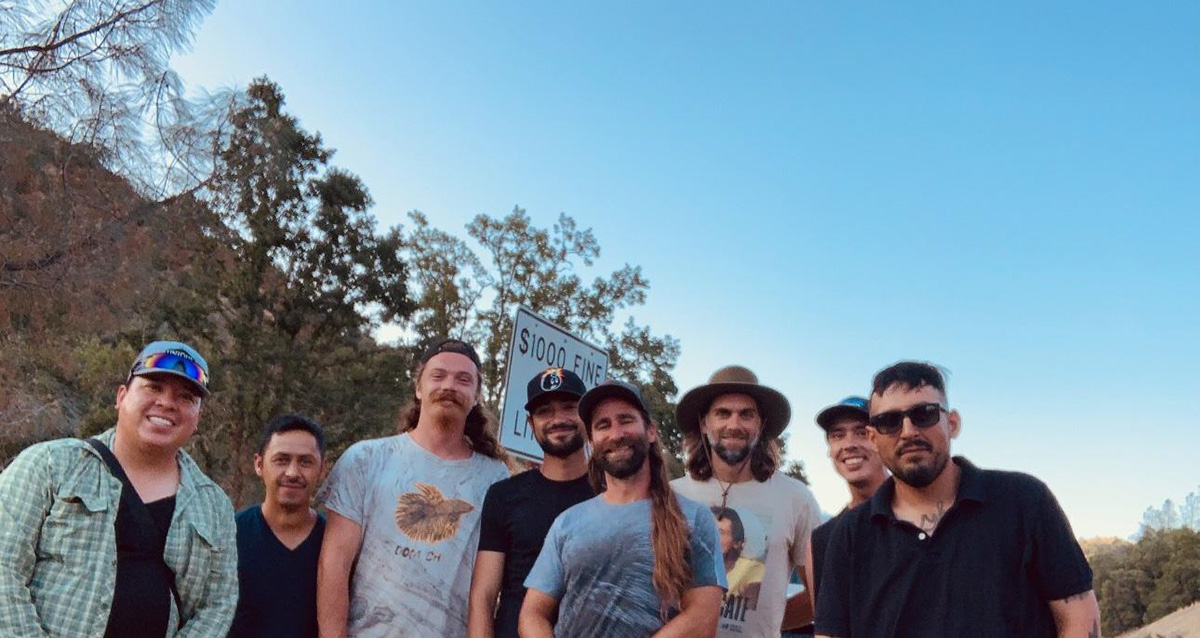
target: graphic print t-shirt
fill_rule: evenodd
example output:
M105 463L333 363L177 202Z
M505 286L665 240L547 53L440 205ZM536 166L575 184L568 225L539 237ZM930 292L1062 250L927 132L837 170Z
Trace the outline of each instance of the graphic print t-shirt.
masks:
M601 494L569 509L555 520L525 585L554 597L559 601L558 616L554 629L557 638L646 638L664 625L660 612L660 600L652 584L653 556L649 499L621 505L607 504ZM706 508L685 498L678 498L681 508L691 532L689 556L694 586L725 586L725 575L720 556L720 542L713 517Z
M484 497L490 485L509 476L504 463L476 453L464 461L445 460L418 446L407 434L353 444L338 460L322 493L327 508L363 526L363 541L351 583L348 634L351 638L465 636L468 592L478 540L480 514Z
M805 546L814 527L821 522L820 510L808 486L777 471L767 482L751 481L733 484L728 493L722 518L718 525L723 541L722 551L729 585L718 624L718 635L722 638L779 636L786 603L786 590L793 567L800 570L804 564ZM679 493L704 505L717 514L722 501L721 488L716 480L701 482L685 476L672 482L672 487Z

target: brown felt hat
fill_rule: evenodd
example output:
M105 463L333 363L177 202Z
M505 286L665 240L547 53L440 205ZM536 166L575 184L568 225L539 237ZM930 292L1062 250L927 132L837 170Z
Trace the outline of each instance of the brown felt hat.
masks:
M783 394L771 388L761 385L753 372L743 366L731 365L720 369L711 376L708 384L699 386L688 391L677 404L676 411L677 424L684 434L696 434L699 430L700 418L706 413L714 399L724 394L745 394L755 399L764 422L763 437L778 437L790 422L790 404Z

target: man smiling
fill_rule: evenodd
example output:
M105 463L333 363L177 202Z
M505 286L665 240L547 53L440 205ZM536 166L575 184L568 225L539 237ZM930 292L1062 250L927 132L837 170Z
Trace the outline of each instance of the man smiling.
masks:
M254 471L264 482L265 498L263 503L245 509L237 515L240 593L237 612L229 638L315 638L317 634L316 607L316 585L317 565L326 519L309 506L323 471L325 443L323 430L319 424L306 416L290 414L272 419L266 426L254 460Z
M540 466L495 484L489 489L483 505L479 547L471 587L468 630L469 638L517 638L518 619L525 592L524 582L537 558L552 523L564 510L594 496L587 474L587 459L584 447L584 426L578 412L578 402L587 389L581 378L569 370L553 366L534 376L528 383L525 408L535 439L546 455Z
M519 619L520 635L527 638L565 637L574 638L710 638L714 636L725 580L720 554L720 541L713 516L697 503L673 494L657 432L637 387L611 379L587 392L579 404L579 413L587 427L594 454L589 461L589 473L600 494L563 512L555 521L525 584L528 589Z
M0 605L0 635L75 638L82 636L129 637L195 637L224 636L233 617L237 596L235 529L230 501L181 448L197 430L203 399L208 396L208 365L195 349L180 342L159 341L148 344L136 359L124 383L116 391L117 426L90 440L64 439L37 444L23 451L0 476Z
M743 366L731 365L714 372L707 384L691 389L682 397L676 410L677 423L685 436L688 474L671 483L679 493L711 508L731 533L740 528L741 541L735 543L737 558L729 563L728 584L717 632L722 638L777 637L782 629L797 628L811 621L811 602L806 593L787 597L788 580L794 569L803 569L810 532L820 520L819 508L807 486L778 470L780 449L779 437L790 422L790 404L783 394L759 383L756 374Z
M847 482L851 498L850 502L837 517L819 526L813 531L810 546L811 554L804 564L808 574L809 592L814 608L828 539L837 523L845 512L867 501L888 476L878 453L869 437L869 416L867 399L861 397L851 396L821 411L816 418L816 423L825 433L829 456L837 473Z

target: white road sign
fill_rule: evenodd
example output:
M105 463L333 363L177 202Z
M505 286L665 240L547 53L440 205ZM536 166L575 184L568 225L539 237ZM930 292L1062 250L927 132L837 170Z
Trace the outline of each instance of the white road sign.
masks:
M586 342L524 307L518 307L515 317L512 339L510 347L502 415L500 426L500 441L508 451L520 457L540 461L544 453L537 443L529 426L525 407L528 381L549 367L558 367L575 372L589 389L603 382L607 377L608 352Z

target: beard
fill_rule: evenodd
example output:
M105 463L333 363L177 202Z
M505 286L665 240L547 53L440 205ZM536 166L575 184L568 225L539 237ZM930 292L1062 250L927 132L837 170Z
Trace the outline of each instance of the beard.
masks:
M719 457L726 463L730 465L736 465L744 461L752 452L754 448L758 443L758 438L748 439L743 439L745 445L739 449L731 449L725 445L719 436L714 440L710 435L708 441L714 454Z
M535 430L535 439L543 451L548 455L560 458L565 458L570 456L582 448L584 444L584 440L578 428L574 428L572 435L568 438L560 442L555 442L548 437L551 430L562 425L571 425L569 424L555 424L546 428L546 435L539 436Z
M923 488L929 485L939 477L950 459L944 450L940 452L933 450L932 446L924 442L914 442L900 446L897 450L892 463L886 464L896 479L913 488ZM930 458L926 461L917 464L905 465L902 460L902 454L905 450L914 448L919 449L927 449L930 453Z
M595 450L593 458L599 467L607 474L617 479L625 479L631 477L641 469L647 458L650 445L648 439L641 437L635 437L611 442L602 447ZM628 445L631 451L629 457L625 459L613 460L608 457L609 450Z

